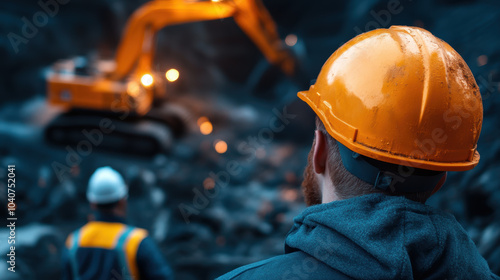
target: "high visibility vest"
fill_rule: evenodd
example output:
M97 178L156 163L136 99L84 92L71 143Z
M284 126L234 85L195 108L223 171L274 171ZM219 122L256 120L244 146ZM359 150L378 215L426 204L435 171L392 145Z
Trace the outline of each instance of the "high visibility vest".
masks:
M136 258L138 249L141 242L148 234L146 230L129 226L121 223L112 223L108 222L92 221L69 235L66 241L66 246L69 250L69 256L73 273L73 280L80 280L81 271L77 257L77 252L79 248L98 248L116 251L118 258L118 262L123 271L117 272L125 279L138 280L139 276Z

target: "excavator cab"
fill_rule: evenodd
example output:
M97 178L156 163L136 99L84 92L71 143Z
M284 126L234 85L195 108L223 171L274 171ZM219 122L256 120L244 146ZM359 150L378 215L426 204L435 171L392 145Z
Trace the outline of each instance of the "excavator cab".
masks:
M117 125L108 142L98 143L101 148L113 150L135 152L141 154L153 154L164 149L171 140L168 125L160 129L168 120L150 114L155 104L166 96L166 79L170 75L176 76L175 70L171 73L159 73L152 70L157 32L167 26L194 22L228 18L232 18L261 51L269 62L279 67L287 74L292 75L295 67L295 60L287 50L278 35L276 25L260 0L223 0L201 1L179 0L157 0L146 3L134 12L129 19L114 59L110 61L98 60L88 67L85 75L80 73L78 59L56 62L47 79L49 104L63 108L66 112L54 120L46 129L45 136L49 142L59 144L76 144L84 138L83 130L100 129L99 121L104 117L112 119Z

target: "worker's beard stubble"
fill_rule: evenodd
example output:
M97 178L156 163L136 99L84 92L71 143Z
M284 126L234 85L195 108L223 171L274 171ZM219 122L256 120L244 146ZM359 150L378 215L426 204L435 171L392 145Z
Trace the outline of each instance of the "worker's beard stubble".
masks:
M314 151L314 143L313 146L308 156L308 162L304 172L304 179L302 183L302 187L305 199L307 206L310 206L322 203L321 193L320 192L320 188L316 178L316 175L313 169L312 159Z

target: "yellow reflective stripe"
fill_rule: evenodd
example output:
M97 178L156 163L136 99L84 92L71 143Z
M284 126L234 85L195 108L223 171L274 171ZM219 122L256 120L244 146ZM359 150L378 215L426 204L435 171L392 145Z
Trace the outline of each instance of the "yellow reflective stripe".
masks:
M136 259L139 246L143 239L147 237L148 234L146 230L138 228L135 228L130 234L125 244L125 249L127 260L128 265L130 273L133 278L134 279L138 280L139 278L138 268Z
M117 240L122 233L127 227L123 224L119 223L97 222L94 221L87 224L81 229L80 234L79 247L90 247L107 249L111 250L115 248Z

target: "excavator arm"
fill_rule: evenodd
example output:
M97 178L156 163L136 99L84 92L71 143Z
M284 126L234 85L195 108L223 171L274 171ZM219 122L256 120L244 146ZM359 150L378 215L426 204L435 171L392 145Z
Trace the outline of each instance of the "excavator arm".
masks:
M48 78L48 100L51 104L65 108L69 110L75 109L94 110L108 112L126 111L133 115L145 116L152 109L154 101L163 99L166 94L165 80L153 69L156 38L157 32L166 26L193 22L222 19L231 17L252 40L262 52L269 62L278 66L287 74L293 75L294 69L294 59L284 46L278 35L276 25L260 0L213 0L209 1L183 0L157 0L146 3L133 13L128 22L124 34L117 50L115 58L113 62L101 60L95 62L96 70L86 75L79 74L75 69L75 62L71 60L55 64L52 72Z
M147 72L154 56L155 34L161 29L167 26L186 23L219 19L233 17L242 30L250 37L270 62L282 68L285 73L291 75L294 70L294 58L285 50L276 30L274 22L260 0L230 0L191 2L179 0L158 0L147 3L135 11L129 20L115 58L116 67L112 74L113 79L118 80L123 79L133 71L134 67L138 67L138 71Z
M159 30L170 25L227 18L231 17L252 40L270 62L280 67L285 73L292 75L294 71L294 59L284 48L272 19L260 0L213 0L209 1L183 0L157 0L146 3L132 14L116 53L115 61L98 60L83 73L77 69L80 64L78 59L56 62L47 78L48 103L63 108L67 111L57 117L45 130L45 137L50 142L63 145L78 145L88 140L82 132L83 127L89 131L101 129L103 120L102 116L108 116L114 120L115 129L112 135L105 137L106 141L100 144L101 148L129 153L134 151L140 154L153 154L166 148L171 139L169 130L163 124L169 123L169 117L155 112L155 100L164 99L166 91L165 82L157 71L153 71L156 35Z

